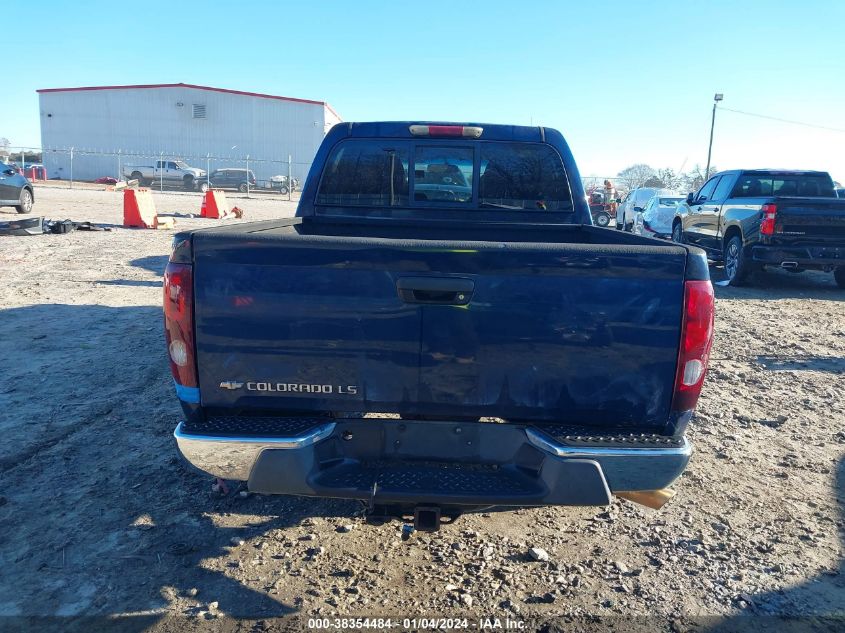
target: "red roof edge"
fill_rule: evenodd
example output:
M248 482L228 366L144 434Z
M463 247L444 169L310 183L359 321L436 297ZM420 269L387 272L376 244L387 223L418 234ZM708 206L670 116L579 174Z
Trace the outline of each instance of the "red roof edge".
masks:
M320 105L326 107L339 118L341 118L327 102L321 101L243 91L182 83L165 84L123 85L78 87L68 88L55 88L39 89L35 91L38 93L44 93L78 91L113 90L132 89L171 88L181 87L247 96L257 97L309 104Z
M330 104L326 102L322 102L325 108L326 108L335 115L338 119L338 120L342 121L342 117L336 112Z

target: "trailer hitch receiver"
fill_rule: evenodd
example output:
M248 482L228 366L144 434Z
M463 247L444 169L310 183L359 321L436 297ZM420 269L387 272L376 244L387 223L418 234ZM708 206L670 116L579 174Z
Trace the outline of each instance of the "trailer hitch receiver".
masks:
M434 532L439 530L441 522L441 508L434 506L418 506L414 508L414 526L415 530L426 532Z

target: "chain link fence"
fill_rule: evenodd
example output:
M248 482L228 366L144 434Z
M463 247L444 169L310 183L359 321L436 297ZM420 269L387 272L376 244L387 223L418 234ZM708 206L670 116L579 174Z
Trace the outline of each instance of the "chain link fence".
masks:
M610 181L618 197L622 197L629 192L639 187L649 187L673 190L685 192L695 191L703 185L705 180L704 170L697 165L688 172L680 172L676 173L670 170L655 170L638 174L628 175L602 176L582 176L582 183L586 193L597 190L605 191L604 183L606 179ZM715 167L711 167L710 174L717 172Z
M52 184L66 183L71 189L75 183L121 181L140 175L143 185L158 190L200 190L208 186L226 189L235 189L247 194L276 193L289 198L300 189L311 166L311 162L294 161L289 153L282 151L273 157L239 154L236 145L230 154L223 156L209 152L187 155L163 149L157 152L140 152L122 149L108 150L79 147L5 147L0 154L0 161L16 164L30 180L50 180ZM618 175L581 177L586 193L598 190L604 191L604 180L610 180L618 197L643 184ZM155 168L162 163L178 163L182 166L173 170ZM187 183L185 177L191 175Z
M276 157L256 156L234 152L224 156L210 153L189 155L163 150L153 153L119 149L108 150L79 147L7 147L0 160L12 164L33 181L49 180L51 184L73 188L74 184L85 183L113 184L118 181L138 179L143 186L162 191L202 191L208 187L237 190L247 195L274 194L291 199L300 189L311 166L311 162L294 161L291 155L282 151Z

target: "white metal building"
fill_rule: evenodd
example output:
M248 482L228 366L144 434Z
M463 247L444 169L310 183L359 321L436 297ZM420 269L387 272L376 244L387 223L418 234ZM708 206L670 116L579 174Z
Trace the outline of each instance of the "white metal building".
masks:
M341 120L328 103L324 102L179 83L169 84L39 89L41 134L44 163L50 178L92 180L104 176L118 177L121 166L127 164L152 165L156 159L181 159L199 169L249 166L260 182L278 174L287 175L289 155L292 160L292 175L302 180L326 131Z

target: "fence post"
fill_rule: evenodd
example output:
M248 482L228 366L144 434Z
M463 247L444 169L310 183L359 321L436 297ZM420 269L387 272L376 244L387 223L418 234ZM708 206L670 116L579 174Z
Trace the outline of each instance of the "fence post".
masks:
M210 153L207 153L207 188L210 189Z
M160 152L160 160L158 165L160 173L160 192L163 192L163 175L164 171L163 164L163 152Z
M70 189L74 188L73 187L73 161L74 147L71 147L70 152Z
M288 160L288 201L292 200L293 185L292 174L292 157L289 153Z
M118 151L118 169L117 180L121 180L123 179L122 172L122 159L121 161L122 156L121 155L122 151L120 148Z
M21 169L22 173L25 177L26 162L25 164L25 151L23 148L21 151L21 156L22 164Z
M246 181L247 189L246 193L248 199L249 197L250 190L249 167L249 154L247 154L246 157Z

